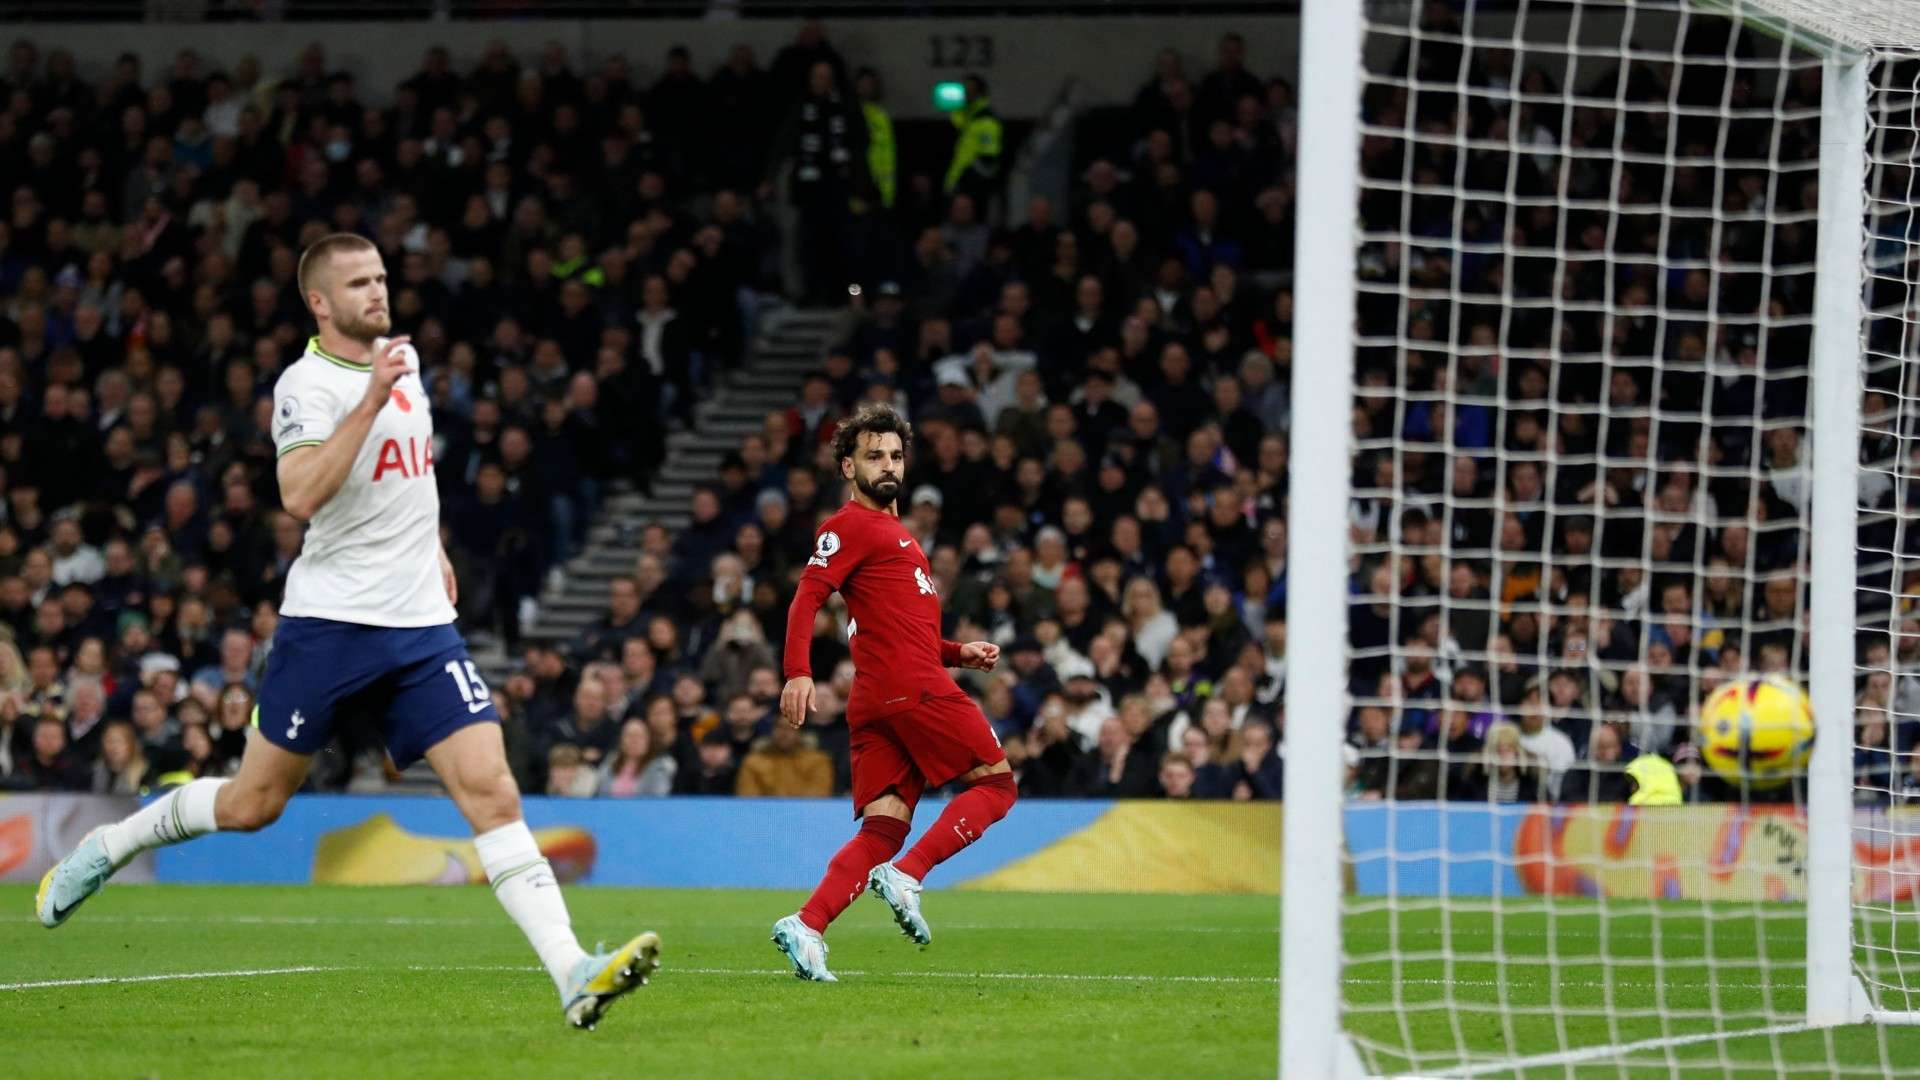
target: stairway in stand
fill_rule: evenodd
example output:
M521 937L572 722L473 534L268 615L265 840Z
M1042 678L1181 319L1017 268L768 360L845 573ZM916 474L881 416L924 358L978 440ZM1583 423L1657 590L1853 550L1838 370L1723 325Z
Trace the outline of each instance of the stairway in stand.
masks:
M568 643L604 612L612 578L635 572L640 532L655 521L674 531L687 526L690 495L696 484L717 482L720 461L746 434L762 429L767 412L794 404L804 372L819 366L835 325L837 312L781 309L763 315L759 346L741 367L718 380L711 395L696 408L696 431L674 433L668 439L667 454L650 496L641 494L626 480L613 483L588 534L586 549L551 576L538 600L539 612L525 639ZM519 657L508 655L498 643L481 634L472 641L474 657L491 684L498 686Z

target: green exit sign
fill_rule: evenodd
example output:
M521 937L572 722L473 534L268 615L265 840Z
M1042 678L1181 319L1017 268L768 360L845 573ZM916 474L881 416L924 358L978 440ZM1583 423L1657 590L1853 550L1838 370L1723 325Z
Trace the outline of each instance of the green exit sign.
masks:
M956 81L944 81L935 84L932 91L933 106L940 112L952 112L964 106L966 99L966 91L963 83Z

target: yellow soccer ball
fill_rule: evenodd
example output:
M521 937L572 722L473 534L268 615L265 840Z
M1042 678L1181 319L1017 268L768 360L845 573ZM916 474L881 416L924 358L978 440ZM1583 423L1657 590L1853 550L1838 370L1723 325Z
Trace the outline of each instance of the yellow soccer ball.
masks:
M1774 788L1805 771L1814 742L1815 726L1810 700L1802 688L1785 677L1747 675L1723 684L1708 697L1699 713L1697 740L1704 761L1718 776L1735 785L1745 783L1754 788Z

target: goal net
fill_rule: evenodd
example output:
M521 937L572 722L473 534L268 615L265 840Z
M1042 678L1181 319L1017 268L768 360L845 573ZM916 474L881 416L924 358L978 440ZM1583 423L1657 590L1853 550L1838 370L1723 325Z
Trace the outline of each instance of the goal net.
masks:
M1920 258L1916 126L1920 6L1867 0L1332 1L1306 4L1302 44L1300 223L1293 436L1297 446L1350 448L1348 474L1296 453L1291 516L1342 527L1291 530L1287 842L1282 969L1282 1069L1290 1074L1603 1075L1888 1075L1919 1065L1920 959L1920 527ZM1792 724L1801 689L1811 692L1812 729ZM1724 686L1733 697L1703 715L1703 701Z
M1920 1014L1920 529L1912 519L1920 506L1920 218L1920 56L1913 51L1875 50L1866 65L1866 117L1863 378L1858 488L1858 621L1861 628L1853 747L1854 801L1860 808L1855 836L1854 955L1868 996L1877 1009Z

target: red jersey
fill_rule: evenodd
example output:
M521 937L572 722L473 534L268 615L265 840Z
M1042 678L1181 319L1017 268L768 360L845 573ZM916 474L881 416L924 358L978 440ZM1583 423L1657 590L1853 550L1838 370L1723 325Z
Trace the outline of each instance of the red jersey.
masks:
M849 611L848 641L857 672L848 704L849 717L886 715L916 706L924 697L960 693L947 668L958 664L959 644L942 639L939 599L929 564L919 545L892 513L869 509L851 500L822 525L789 611L784 658L786 678L810 676L810 645L816 612L833 591L841 592Z

